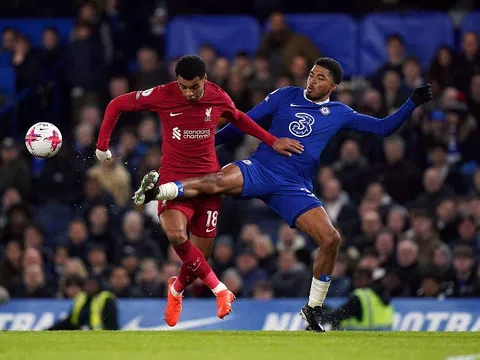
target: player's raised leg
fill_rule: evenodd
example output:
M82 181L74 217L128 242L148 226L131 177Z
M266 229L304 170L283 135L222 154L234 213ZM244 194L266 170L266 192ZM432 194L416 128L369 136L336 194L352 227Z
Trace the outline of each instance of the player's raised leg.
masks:
M157 172L153 170L146 174L143 179L140 187L135 193L133 197L135 204L140 205L153 200L172 200L178 197L187 198L191 198L200 195L226 195L235 196L241 194L244 182L243 176L238 166L232 163L227 165L219 172L211 174L201 177L185 179L180 181L166 183L161 185L157 185L159 177Z
M309 323L309 329L314 331L323 332L324 330L321 324L322 308L331 280L331 276L337 256L341 240L339 232L335 229L323 207L319 206L307 211L298 217L295 223L296 227L304 232L310 237L320 246L315 257L313 267L313 276L308 303L301 309L301 315Z
M224 284L219 281L202 253L187 237L187 216L179 210L173 209L169 209L162 212L159 217L161 225L170 242L186 268L197 277L201 279L212 291L216 295L224 291L228 292L233 298L233 294L228 290ZM182 293L184 289L184 285L172 278L168 282L169 288L167 307L165 311L165 319L168 325L173 326L177 323L181 313L182 307ZM228 314L219 313L218 315L222 318Z

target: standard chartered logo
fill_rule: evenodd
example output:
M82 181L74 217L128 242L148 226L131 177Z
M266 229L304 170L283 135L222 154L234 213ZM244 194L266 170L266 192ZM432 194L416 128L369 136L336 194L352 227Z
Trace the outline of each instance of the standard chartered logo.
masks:
M176 128L173 128L172 133L172 138L179 140L181 139L181 131L178 127L174 127Z
M179 140L183 139L188 140L205 139L209 138L211 134L211 130L209 129L195 130L183 130L183 131L177 127L175 127L172 131L172 138Z

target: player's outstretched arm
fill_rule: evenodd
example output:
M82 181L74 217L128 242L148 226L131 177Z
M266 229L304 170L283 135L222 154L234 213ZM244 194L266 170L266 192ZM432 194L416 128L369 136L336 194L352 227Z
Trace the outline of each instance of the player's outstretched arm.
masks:
M229 113L230 112L225 113L225 117L232 122L242 131L245 133L255 137L274 149L274 150L283 155L290 156L293 154L299 154L303 152L303 146L296 140L285 138L277 138L265 130L244 113L237 110L235 114Z
M158 103L161 93L161 87L157 87L148 90L131 92L117 97L110 101L105 111L97 142L96 156L101 161L111 160L112 155L108 148L109 146L110 138L121 112L145 110L154 108L156 103Z
M400 128L418 106L430 101L433 99L432 89L430 84L424 85L426 86L416 88L410 97L397 111L382 119L377 118L366 115L360 114L350 109L343 115L343 127L365 132L370 132L378 135L387 136L393 133Z

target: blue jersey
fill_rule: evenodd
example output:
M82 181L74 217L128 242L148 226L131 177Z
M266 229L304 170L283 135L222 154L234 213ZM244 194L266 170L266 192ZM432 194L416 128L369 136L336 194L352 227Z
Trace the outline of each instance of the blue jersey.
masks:
M384 119L380 119L358 113L342 103L328 100L321 103L312 102L306 98L304 89L297 87L286 87L277 90L268 95L263 101L247 113L254 121L261 124L272 118L272 122L269 132L278 137L286 137L298 140L304 147L304 153L289 158L279 154L262 142L253 157L272 169L304 178L306 180L311 178L316 167L320 156L325 147L330 140L339 130L343 128L369 132L380 135L389 135L398 129L413 111L416 106L410 99L395 113ZM221 144L240 133L234 126L229 124L216 134L216 145Z
M321 204L312 192L311 179L323 150L332 137L342 128L372 133L385 136L394 132L407 120L409 115L415 110L416 106L410 99L399 109L388 117L382 119L360 114L341 102L327 101L316 103L306 98L305 89L295 87L285 87L272 92L264 100L247 113L254 121L261 124L271 119L272 123L269 132L279 138L284 137L298 140L304 147L303 153L289 157L281 155L262 142L255 153L247 160L236 162L242 172L244 180L243 196L262 198L278 213L282 216L293 226L296 218L305 211ZM231 124L229 124L216 133L216 145L221 144L242 133Z

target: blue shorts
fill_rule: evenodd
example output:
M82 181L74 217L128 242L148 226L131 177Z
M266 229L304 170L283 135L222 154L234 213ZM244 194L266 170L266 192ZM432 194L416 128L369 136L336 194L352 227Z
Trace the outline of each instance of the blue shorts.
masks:
M322 206L322 204L312 191L311 183L307 184L302 179L290 174L284 176L270 170L256 160L250 158L245 160L235 161L234 164L238 166L243 176L244 183L242 191L241 198L259 198L266 202L268 206L284 219L288 223L290 227L294 228L296 219L301 215L311 209Z

